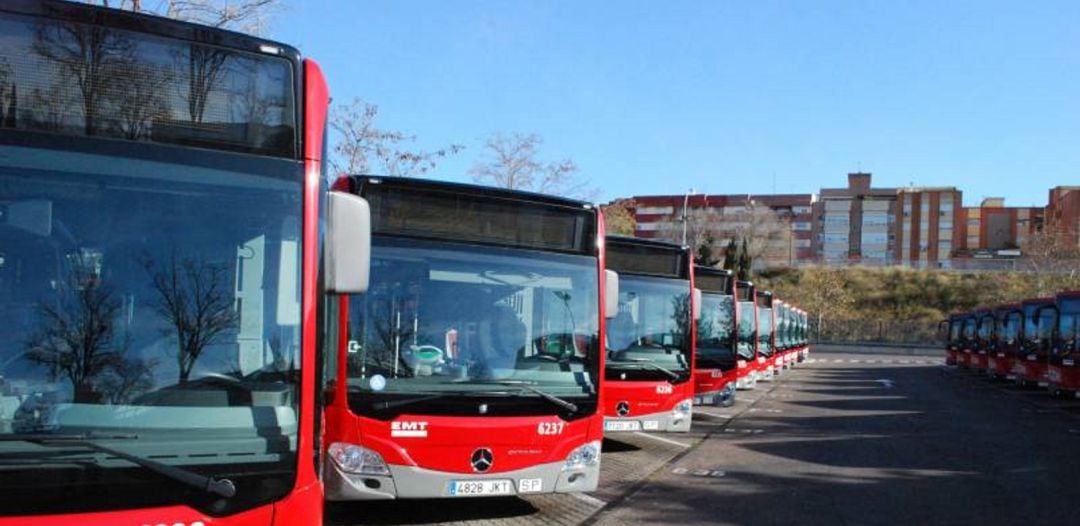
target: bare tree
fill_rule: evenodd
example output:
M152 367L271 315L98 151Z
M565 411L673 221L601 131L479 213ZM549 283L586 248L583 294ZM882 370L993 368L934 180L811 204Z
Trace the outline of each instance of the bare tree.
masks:
M416 137L400 132L381 129L375 123L378 113L378 106L366 102L356 97L350 103L334 105L330 117L330 127L338 136L334 149L336 156L331 162L334 173L376 173L394 176L410 176L421 175L434 169L440 160L464 149L462 145L454 144L432 151L415 150L406 148L408 144L415 143Z
M538 159L538 150L543 141L538 134L512 134L496 133L487 139L484 146L489 158L477 161L468 172L476 182L503 188L558 195L588 200L595 196L596 190L588 186L587 182L577 177L578 167L572 160L568 159L550 163L545 163Z
M234 298L229 283L227 269L223 266L188 258L179 260L173 255L165 268L160 268L149 258L144 259L143 264L151 278L153 287L159 296L154 308L172 325L178 345L177 361L179 369L179 383L186 383L194 366L206 347L219 341L224 334L237 326L239 318L234 305Z
M1076 235L1057 225L1051 224L1045 226L1039 231L1029 237L1022 248L1021 267L1032 272L1036 288L1035 293L1039 295L1046 295L1060 290L1068 283L1075 282L1080 276L1080 246L1077 242Z
M81 97L85 135L94 135L98 130L97 116L108 94L111 82L115 82L114 72L118 70L120 65L130 61L134 51L133 43L121 33L104 27L71 23L42 23L37 26L35 41L32 46L33 52L56 66L59 75L74 79Z
M256 35L265 35L269 29L269 25L273 18L282 8L281 0L138 0L83 0L87 3L137 12L144 12L219 28L225 28Z
M119 312L120 303L113 298L111 291L98 285L89 285L77 291L73 302L66 301L59 307L41 306L40 310L43 321L43 330L30 339L27 357L30 361L47 367L53 380L63 377L72 383L75 403L94 403L100 400L101 395L95 387L96 379L115 363L117 356L114 326L112 321Z
M630 236L635 235L636 229L636 219L634 211L635 203L633 199L617 199L601 207L604 217L607 234L612 234Z
M826 322L849 318L852 314L851 307L855 302L856 298L850 287L846 269L837 269L822 267L814 267L799 274L800 278L797 282L777 284L774 291L781 297L789 299L807 311L811 317L816 317L816 325L819 336Z
M118 70L116 80L125 87L122 93L115 93L112 102L119 118L115 123L115 135L133 140L144 139L150 134L153 122L157 119L168 116L167 102L164 97L166 87L171 79L169 73L156 68L134 63Z
M115 296L112 289L104 284L91 259L78 257L72 259L73 265L69 280L62 284L60 296L54 304L42 303L39 307L42 328L29 339L25 356L31 362L46 367L52 380L66 378L72 385L75 403L100 403L103 399L116 400L115 393L106 377L122 381L131 378L129 368L135 364L124 359L128 340L116 330L116 321L123 305Z
M763 265L770 263L775 264L789 259L793 241L790 223L782 218L773 210L767 206L759 205L752 201L746 206L745 221L746 225L739 233L740 238L748 240L748 254L753 261L759 262Z

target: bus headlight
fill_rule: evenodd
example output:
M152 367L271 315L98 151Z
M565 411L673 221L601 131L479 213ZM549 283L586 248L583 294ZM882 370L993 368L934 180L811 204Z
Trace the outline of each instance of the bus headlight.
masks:
M594 467L599 464L601 443L598 441L588 443L577 448L570 453L566 459L563 470L568 470L579 469L589 467Z
M352 444L336 442L330 445L328 449L329 455L340 468L348 473L367 475L390 476L390 470L382 458L377 452Z
M676 405L672 411L672 417L677 419L680 418L684 418L689 416L691 412L692 408L692 399L687 399L680 402Z

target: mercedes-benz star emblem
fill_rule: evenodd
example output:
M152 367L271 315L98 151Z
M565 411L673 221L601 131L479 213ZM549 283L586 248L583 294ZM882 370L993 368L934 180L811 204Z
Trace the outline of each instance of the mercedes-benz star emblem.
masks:
M616 410L617 416L623 417L628 416L630 412L630 407L628 402L624 401L617 402Z
M474 451L471 457L470 462L475 472L486 472L493 466L493 454L491 450L487 448L479 448Z

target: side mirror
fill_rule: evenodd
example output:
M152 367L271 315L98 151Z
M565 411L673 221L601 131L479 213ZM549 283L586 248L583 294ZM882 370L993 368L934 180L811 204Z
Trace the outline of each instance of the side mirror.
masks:
M605 317L612 318L616 316L618 312L619 284L619 277L617 272L610 270L605 270L605 296L604 300L605 310Z
M367 290L370 276L371 248L371 220L369 203L361 197L343 192L333 191L328 193L324 260L325 268L325 290L330 293L347 294L362 293Z
M693 302L692 306L694 310L694 317L695 321L702 319L702 293L701 289L695 288L693 291Z

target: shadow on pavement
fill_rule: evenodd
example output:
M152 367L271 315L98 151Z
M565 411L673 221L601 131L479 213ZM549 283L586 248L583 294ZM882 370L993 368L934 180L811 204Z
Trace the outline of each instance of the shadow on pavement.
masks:
M420 524L472 520L487 520L513 518L524 518L539 512L532 504L516 497L506 497L492 498L432 499L355 502L343 503L327 503L325 510L325 522L326 526L353 524L378 525L401 524Z

